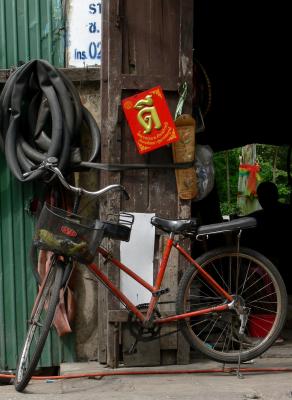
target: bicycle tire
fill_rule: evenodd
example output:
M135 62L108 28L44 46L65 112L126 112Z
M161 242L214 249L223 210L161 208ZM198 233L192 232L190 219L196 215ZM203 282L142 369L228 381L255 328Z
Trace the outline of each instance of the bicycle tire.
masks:
M15 389L20 392L22 392L28 384L36 368L41 356L55 313L56 308L59 301L60 290L62 285L62 281L64 272L64 268L60 262L56 262L51 264L49 272L41 294L37 300L30 317L26 339L23 346L17 367L14 383Z
M281 276L276 267L263 255L253 250L246 248L240 248L239 254L235 248L224 247L212 250L199 257L196 261L231 295L239 295L243 298L246 307L251 308L241 343L239 334L240 320L238 314L233 310L229 309L223 312L213 312L199 316L181 320L180 325L183 334L191 346L210 358L220 362L231 363L237 363L240 355L240 361L247 361L257 357L267 350L272 345L279 335L285 322L287 307L287 294L285 285ZM211 288L209 284L201 278L197 269L190 265L183 275L179 285L176 306L178 314L218 305L226 303L226 299L221 296Z

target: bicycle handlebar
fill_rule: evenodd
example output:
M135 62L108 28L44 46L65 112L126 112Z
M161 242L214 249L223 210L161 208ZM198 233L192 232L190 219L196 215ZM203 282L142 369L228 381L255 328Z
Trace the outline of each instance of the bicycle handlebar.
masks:
M123 185L117 184L113 184L105 187L97 191L89 191L85 189L76 187L69 184L64 177L62 173L56 165L58 161L56 157L50 157L45 160L38 166L32 167L30 171L23 174L23 177L27 177L35 171L45 169L50 171L54 173L58 178L63 185L65 187L69 190L79 195L83 195L84 194L89 196L98 197L108 192L117 190L122 191L127 201L130 197Z

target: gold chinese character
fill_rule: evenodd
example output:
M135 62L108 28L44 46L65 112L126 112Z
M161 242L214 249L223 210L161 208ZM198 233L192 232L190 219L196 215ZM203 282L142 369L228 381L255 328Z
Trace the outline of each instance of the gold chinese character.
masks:
M144 134L147 134L151 132L152 128L152 126L153 122L154 124L155 129L160 130L162 126L155 106L153 106L153 102L152 95L147 95L145 98L140 100L135 104L134 108L138 110L140 110L137 115L137 119L140 124L144 129Z

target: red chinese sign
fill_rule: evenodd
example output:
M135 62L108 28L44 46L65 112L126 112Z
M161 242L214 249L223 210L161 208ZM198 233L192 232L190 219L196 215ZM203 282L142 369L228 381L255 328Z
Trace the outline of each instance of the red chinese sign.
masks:
M169 110L161 87L158 86L134 96L132 96L122 100L122 106L132 133L140 154L143 154L179 140L179 136Z

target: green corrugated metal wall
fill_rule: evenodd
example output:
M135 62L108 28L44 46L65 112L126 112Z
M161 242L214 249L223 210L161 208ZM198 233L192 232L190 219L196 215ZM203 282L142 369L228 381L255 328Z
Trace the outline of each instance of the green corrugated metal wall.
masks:
M4 154L0 154L0 298L0 369L14 369L26 333L27 321L33 302L36 291L36 284L32 272L28 255L34 228L33 218L25 210L27 205L34 194L33 184L22 184L12 177L6 165ZM0 0L0 68L11 68L19 63L38 58L46 59L55 66L60 67L64 66L64 23L61 0ZM53 334L45 346L41 362L41 366L50 366L57 365L62 361L74 361L74 341L70 336L61 341Z
M25 62L37 58L45 59L55 66L64 66L64 23L61 0L0 0L0 68L9 68L16 65L21 61Z

